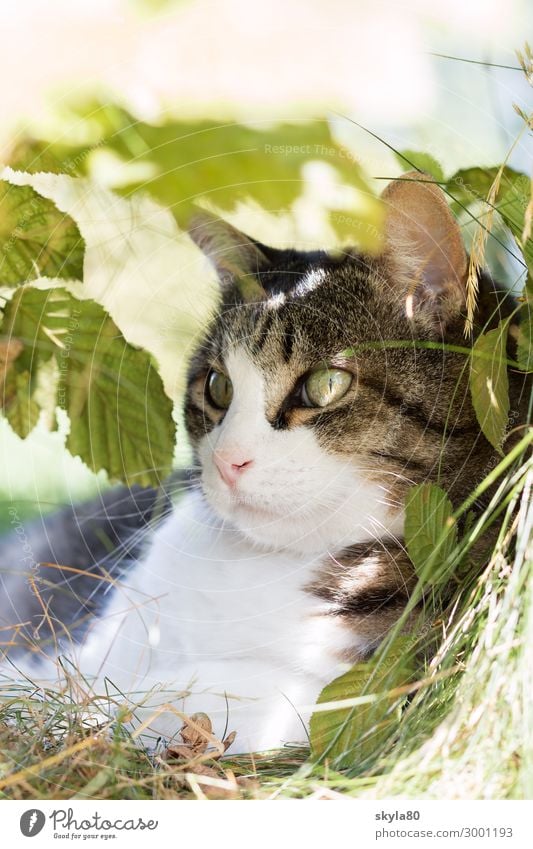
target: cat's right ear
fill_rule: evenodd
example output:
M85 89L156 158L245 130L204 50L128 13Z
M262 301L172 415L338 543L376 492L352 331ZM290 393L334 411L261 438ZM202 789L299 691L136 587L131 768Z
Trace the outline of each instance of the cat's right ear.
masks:
M423 317L433 326L441 329L464 309L466 296L466 282L468 261L460 229L447 204L445 194L429 175L422 172L411 171L390 183L381 196L386 206L385 251L395 288L404 301L407 315L411 318Z
M204 210L200 210L191 219L188 230L192 239L210 261L216 271L221 287L225 290L236 287L245 302L252 302L265 299L267 295L258 278L257 273L269 265L269 261L261 249L260 244L222 219Z

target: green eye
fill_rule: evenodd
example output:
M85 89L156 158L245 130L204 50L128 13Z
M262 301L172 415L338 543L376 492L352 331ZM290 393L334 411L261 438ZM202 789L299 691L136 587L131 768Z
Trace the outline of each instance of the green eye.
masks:
M233 396L233 387L230 379L225 375L216 371L212 371L209 376L208 381L208 392L209 398L213 405L221 409L226 409L230 406Z
M305 406L320 407L325 407L338 400L343 397L351 386L353 377L351 373L345 370L324 368L313 372L306 380L302 390L302 396Z

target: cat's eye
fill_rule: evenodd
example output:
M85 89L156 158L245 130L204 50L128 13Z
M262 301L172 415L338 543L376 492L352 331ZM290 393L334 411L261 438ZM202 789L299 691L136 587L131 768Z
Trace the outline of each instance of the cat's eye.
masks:
M209 399L214 406L220 409L228 409L231 403L233 396L233 387L231 381L227 376L220 372L212 370L208 379L207 386Z
M302 396L305 406L320 407L325 407L342 398L347 392L352 384L353 376L350 372L341 369L325 368L312 372L305 382L302 388Z

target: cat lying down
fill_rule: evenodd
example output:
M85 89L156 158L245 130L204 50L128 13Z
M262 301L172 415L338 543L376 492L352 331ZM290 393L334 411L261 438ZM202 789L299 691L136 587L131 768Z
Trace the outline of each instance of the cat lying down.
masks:
M480 432L471 403L464 355L408 344L414 340L465 345L464 328L467 257L459 230L440 189L416 171L386 188L387 217L382 255L370 258L349 250L336 255L269 248L206 213L194 220L190 235L217 268L221 291L220 304L190 360L184 415L195 461L173 510L164 504L153 518L154 494L114 490L85 526L73 510L30 531L33 562L57 563L83 573L29 567L20 541L6 540L0 550L4 584L0 610L4 630L20 648L8 650L1 674L14 679L22 671L34 680L53 680L76 668L96 694L136 706L135 721L144 725L143 739L173 738L182 724L175 711L208 713L218 738L226 727L238 731L232 752L259 751L306 740L309 715L322 687L357 661L370 655L401 616L416 580L402 541L404 496L412 484L436 479L458 504L483 477L495 452ZM510 297L482 274L476 327L493 327L513 309ZM46 601L47 618L30 582L22 576L30 570ZM520 379L511 376L511 403L519 409ZM406 348L386 347L386 340L406 340ZM6 626L29 622L11 633Z

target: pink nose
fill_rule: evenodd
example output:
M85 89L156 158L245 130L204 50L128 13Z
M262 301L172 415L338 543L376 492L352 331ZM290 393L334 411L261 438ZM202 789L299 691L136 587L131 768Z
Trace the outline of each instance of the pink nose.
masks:
M216 452L214 455L214 461L219 473L222 478L230 487L234 487L241 474L252 466L254 460L243 460L233 452Z

